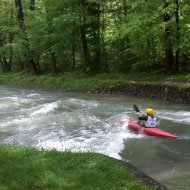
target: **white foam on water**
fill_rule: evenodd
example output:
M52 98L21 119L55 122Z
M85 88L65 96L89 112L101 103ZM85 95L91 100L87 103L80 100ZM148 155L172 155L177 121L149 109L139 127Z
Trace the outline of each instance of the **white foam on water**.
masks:
M35 100L23 97L7 97L5 98L0 98L0 109L4 110L5 109L9 109L9 108L13 109L18 107L18 108L23 106L24 105L28 105L30 104Z
M13 126L16 126L24 124L28 124L30 120L30 118L22 118L18 119L14 119L3 122L0 123L0 127L3 128L3 127L6 128Z
M136 134L128 130L128 126L126 122L121 125L118 121L121 113L115 114L116 108L113 110L113 104L101 103L96 100L86 100L67 97L60 99L50 96L53 100L43 97L37 93L29 93L31 94L26 94L17 98L12 97L9 99L19 107L19 112L11 119L0 124L0 127L14 132L11 136L6 138L5 142L11 144L18 144L22 145L26 142L31 142L31 146L34 146L38 148L51 149L56 149L60 151L68 150L73 151L89 151L101 153L120 159L120 153L124 148L124 141L131 138L143 138L143 134ZM128 120L128 112L127 112L121 114L126 115L124 119ZM29 106L23 108L23 104L29 104ZM105 117L101 117L103 113ZM57 109L60 111L55 111Z
M57 102L47 103L36 107L35 109L38 109L30 114L32 116L40 115L41 114L45 114L54 110L57 108L58 108L59 102L60 101L55 101Z
M38 97L42 95L38 93L30 93L32 94L28 94L27 97L33 97L31 98L35 97Z
M18 102L18 98L16 97L7 97L3 98L0 98L0 109L4 110L2 109L4 109L16 107L18 105L17 100Z
M94 107L94 108L98 107L99 103L95 101L91 100L93 101L89 101L80 99L72 98L70 98L66 100L65 99L64 104L70 106L68 107L81 108L89 108L87 109Z
M190 124L190 112L186 111L175 111L177 112L165 110L161 112L157 112L157 114L159 117L159 118L175 122L176 123L181 123Z
M109 121L102 123L98 123L102 126L98 126L94 127L92 125L87 128L83 127L79 129L80 136L68 135L70 134L66 133L61 138L57 137L52 137L51 135L47 137L41 138L36 146L37 148L42 149L41 148L49 150L51 149L55 149L61 151L69 150L75 152L86 152L90 151L93 152L102 153L118 159L122 159L121 158L119 154L123 149L124 147L124 140L128 139L129 138L141 138L145 137L141 134L135 134L128 130L126 124L122 125L118 124L117 120L115 118L114 122L112 117ZM115 123L115 125L111 124L109 123Z
M13 100L14 101L20 99L18 97L14 96L9 96L11 97L7 96L9 97L0 97L0 101L3 100L4 101L9 100Z

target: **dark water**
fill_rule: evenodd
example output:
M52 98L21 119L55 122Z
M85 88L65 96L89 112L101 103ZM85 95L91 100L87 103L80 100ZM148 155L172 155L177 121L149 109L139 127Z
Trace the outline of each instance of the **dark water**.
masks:
M128 161L167 187L172 190L190 190L190 107L185 105L175 104L168 102L127 96L95 95L73 94L61 92L56 92L0 86L0 144L28 146L39 148L52 149L56 149L60 151L68 150L75 151L90 151L102 153L123 160ZM167 139L152 137L141 134L137 134L128 130L126 126L119 123L117 118L124 117L131 120L135 120L138 116L133 110L133 103L138 105L140 110L144 111L147 106L154 108L160 127L165 130L179 135L179 139Z

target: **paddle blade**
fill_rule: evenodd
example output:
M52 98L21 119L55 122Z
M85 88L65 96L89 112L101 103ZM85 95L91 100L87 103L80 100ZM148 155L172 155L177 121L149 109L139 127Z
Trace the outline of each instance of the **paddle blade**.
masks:
M139 108L134 104L134 107L133 107L136 112L140 112Z

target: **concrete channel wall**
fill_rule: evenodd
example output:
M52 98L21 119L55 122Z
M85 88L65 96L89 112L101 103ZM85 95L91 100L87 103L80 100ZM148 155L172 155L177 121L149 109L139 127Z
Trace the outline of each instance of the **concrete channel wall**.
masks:
M170 101L183 104L190 104L190 88L186 88L178 86L163 85L157 84L153 84L129 83L131 84L122 85L109 88L105 88L100 90L98 90L94 93L98 93L121 94L132 95L140 97L146 97L158 99L161 99Z

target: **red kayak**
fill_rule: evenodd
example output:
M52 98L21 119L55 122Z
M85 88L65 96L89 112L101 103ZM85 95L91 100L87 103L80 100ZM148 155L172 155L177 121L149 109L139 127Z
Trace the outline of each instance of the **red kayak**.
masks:
M133 130L140 132L142 132L148 135L161 137L170 138L177 138L179 137L175 135L170 133L158 128L152 127L145 127L140 125L136 122L133 122L123 118L122 119L121 117L119 121L123 124L128 124L128 127Z

